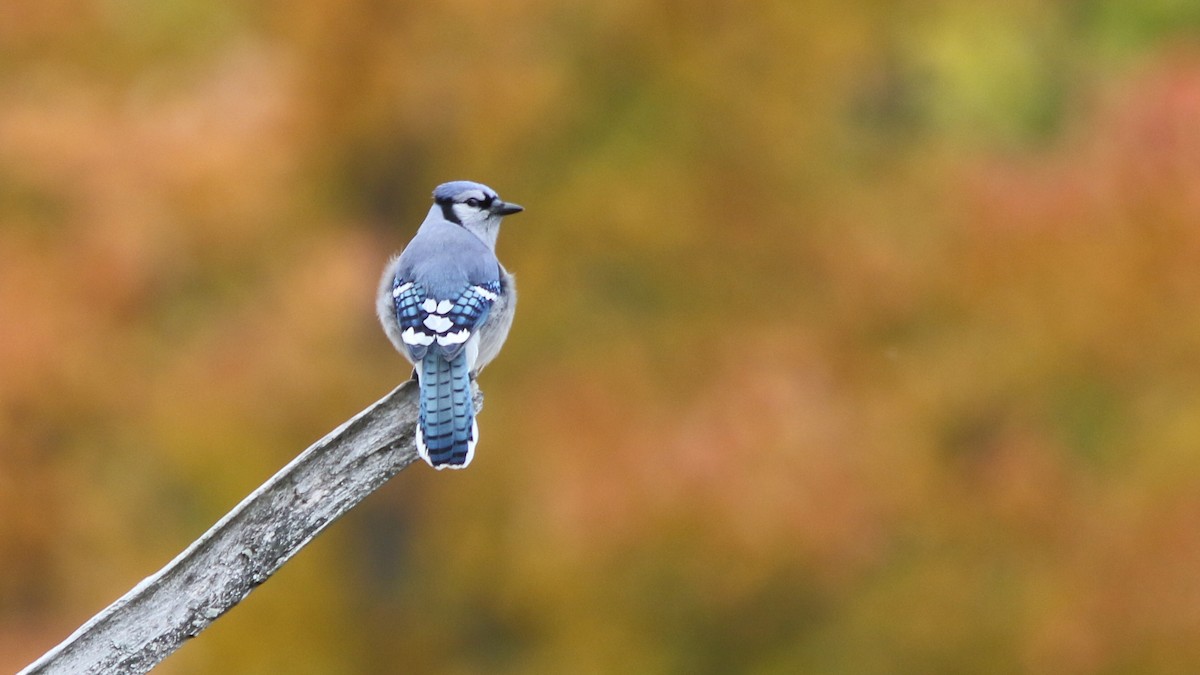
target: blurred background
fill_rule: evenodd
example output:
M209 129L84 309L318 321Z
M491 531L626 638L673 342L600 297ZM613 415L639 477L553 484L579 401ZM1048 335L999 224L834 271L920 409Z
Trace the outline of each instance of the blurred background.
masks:
M1200 6L1193 0L685 2L403 1L20 0L0 6L0 671L20 668L167 561L297 453L409 376L374 319L373 295L384 261L413 235L437 182L462 178L484 181L528 211L505 222L498 253L519 280L522 302L505 352L483 375L482 443L470 471L448 474L413 465L338 523L238 607L161 665L160 673L545 673L1197 672L1200 662Z

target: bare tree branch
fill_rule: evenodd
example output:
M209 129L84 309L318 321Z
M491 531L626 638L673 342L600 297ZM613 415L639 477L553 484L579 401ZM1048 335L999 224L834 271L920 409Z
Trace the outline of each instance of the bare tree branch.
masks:
M418 411L417 383L410 380L315 443L242 501L170 563L81 626L72 635L23 670L21 674L145 673L247 596L325 528L417 458L414 442L414 426ZM476 389L476 406L482 402Z

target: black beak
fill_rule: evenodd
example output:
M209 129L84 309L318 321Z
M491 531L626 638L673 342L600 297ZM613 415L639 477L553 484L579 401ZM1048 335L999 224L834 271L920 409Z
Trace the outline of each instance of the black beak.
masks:
M490 210L494 215L505 216L517 213L522 211L525 209L518 204L505 202L500 200L495 200L491 205Z

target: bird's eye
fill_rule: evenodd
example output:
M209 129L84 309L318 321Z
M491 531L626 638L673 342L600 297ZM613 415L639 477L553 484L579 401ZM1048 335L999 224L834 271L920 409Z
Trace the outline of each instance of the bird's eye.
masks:
M480 200L473 198L469 198L466 200L466 204L472 207L478 207L480 204Z

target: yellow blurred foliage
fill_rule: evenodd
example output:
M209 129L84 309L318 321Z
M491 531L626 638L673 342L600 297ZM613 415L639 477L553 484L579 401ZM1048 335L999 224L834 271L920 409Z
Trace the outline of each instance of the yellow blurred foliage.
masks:
M161 666L164 673L595 672L1189 672L1200 666L1200 312L1200 50L1200 13L1185 2L723 2L491 3L462 0L427 7L395 2L17 2L0 12L0 669L20 668L171 557L297 452L409 375L375 324L372 295L382 263L413 234L437 182L480 179L529 209L506 223L499 254L520 279L521 309L505 352L481 379L487 399L477 462L452 477L413 466L339 523L228 616Z

